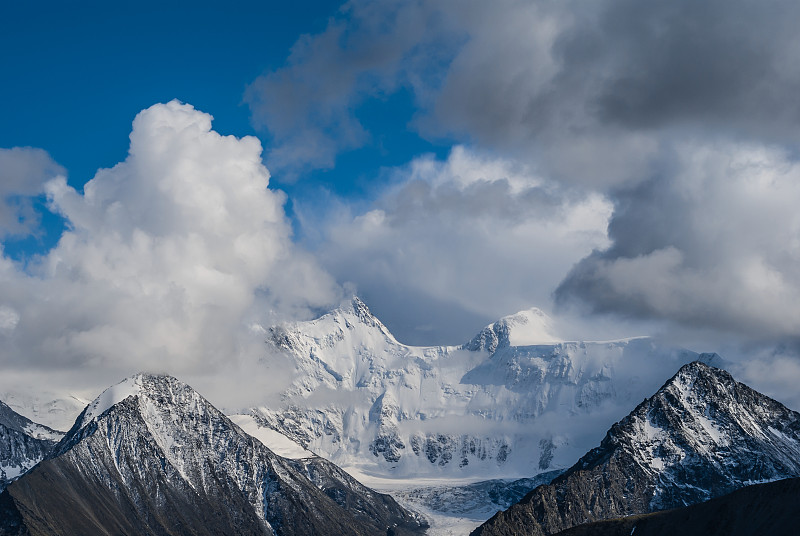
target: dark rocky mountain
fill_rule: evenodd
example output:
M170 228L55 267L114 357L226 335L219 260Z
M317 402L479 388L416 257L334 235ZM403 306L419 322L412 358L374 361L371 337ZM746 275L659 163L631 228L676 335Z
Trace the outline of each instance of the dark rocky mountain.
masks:
M506 511L500 512L474 531L472 535L549 535L588 522L674 508L702 502L754 483L800 476L800 414L736 381L725 371L695 361L683 367L652 397L642 402L633 412L612 427L600 444L549 485L538 487Z
M664 536L748 536L759 535L782 536L796 536L800 531L800 479L795 478L745 487L730 494L701 503L677 509L585 524L559 532L557 536Z
M0 492L12 481L18 478L46 456L64 434L35 423L15 412L0 400Z
M341 534L364 535L418 530L423 523L388 497L376 493L342 474L333 464L320 459L295 462L277 456L257 440L248 435L188 386L171 377L139 374L106 391L84 410L71 430L55 448L52 455L11 485L0 496L0 535L101 535L108 534L167 535L312 535Z

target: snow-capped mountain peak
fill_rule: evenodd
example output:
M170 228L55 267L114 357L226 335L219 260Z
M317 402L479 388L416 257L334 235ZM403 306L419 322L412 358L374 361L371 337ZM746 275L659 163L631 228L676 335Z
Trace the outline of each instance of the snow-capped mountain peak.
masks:
M350 300L343 302L340 306L329 313L312 322L320 325L320 327L325 326L331 321L338 323L342 323L353 330L355 324L360 324L368 328L373 328L392 340L395 341L394 337L382 322L373 314L365 303L358 296L353 296Z
M248 411L259 424L273 429L344 467L366 466L382 474L477 475L519 477L568 466L592 444L602 432L633 405L662 384L680 365L699 358L698 353L667 347L647 338L597 342L558 342L551 318L535 307L500 319L483 329L469 343L459 346L416 347L400 344L357 297L341 307L312 321L288 323L270 329L269 345L295 367L296 377L283 393L283 408L273 404L253 407Z
M344 474L331 463L316 457L293 462L276 455L266 444L249 435L189 386L170 376L139 373L106 390L89 405L51 455L9 488L21 519L14 521L19 525L36 523L42 533L63 535L107 532L133 534L269 534L288 535L323 534L384 534L392 525L409 524L418 528L422 520L399 507L391 498L377 494Z
M485 350L492 352L499 348L514 346L528 346L560 343L561 339L554 335L554 324L552 318L543 311L537 308L532 308L502 318L484 328L469 342L463 346L471 351Z
M551 534L585 522L680 507L705 501L754 483L800 476L800 414L736 381L726 371L695 361L684 366L652 396L641 403L626 417L612 426L601 443L550 484L536 489L508 510L494 517L475 532L484 536L506 534Z
M130 396L136 396L142 391L144 378L152 375L142 373L138 373L108 388L104 391L88 405L79 419L80 423L78 429L82 428L117 404L121 402Z

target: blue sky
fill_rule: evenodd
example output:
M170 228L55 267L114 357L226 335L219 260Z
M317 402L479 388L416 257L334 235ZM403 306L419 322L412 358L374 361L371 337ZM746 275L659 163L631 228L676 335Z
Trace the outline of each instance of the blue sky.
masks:
M0 147L27 146L43 148L67 170L69 183L79 189L101 167L110 167L126 157L131 120L139 111L155 103L178 99L214 115L218 132L240 136L255 134L248 107L243 101L244 88L259 75L282 64L298 35L321 30L338 6L336 2L301 1L290 3L239 2L230 9L220 9L214 2L138 3L79 2L11 3L4 4L0 45L3 49L3 83L0 89L0 114L4 118L0 138ZM51 246L58 235L58 228L41 241L43 246ZM40 245L28 239L23 245L27 254ZM14 257L23 254L11 246L6 252Z
M268 142L268 134L252 125L250 109L244 99L245 89L260 75L282 66L299 35L322 31L339 7L339 2L321 1L286 2L238 2L223 10L213 2L110 4L106 2L83 2L73 5L54 2L45 4L15 3L4 6L0 46L5 49L0 103L4 126L0 134L0 147L27 146L43 148L67 170L69 183L80 188L101 167L110 167L126 157L130 124L136 113L155 103L178 99L214 116L214 129L223 134L258 135ZM401 164L423 151L441 151L446 145L429 143L404 127L414 114L413 103L407 92L400 92L366 103L355 111L375 138L365 147L339 158L335 169L311 170L303 175L301 193L309 183L346 195L366 195L379 167ZM273 180L289 192L298 187L298 179L278 175ZM6 253L17 255L12 247ZM24 246L36 249L29 241Z
M179 334L215 332L223 353L243 352L249 327L316 315L356 291L403 342L419 344L459 344L497 317L535 306L556 315L563 337L606 338L648 332L700 350L727 350L732 355L759 355L800 377L800 221L798 217L800 86L796 3L778 0L765 10L746 1L662 2L643 4L633 1L419 1L351 2L239 2L221 7L208 3L4 3L0 9L0 238L3 244L0 325L9 363L22 367L59 364L71 370L99 361L118 372L150 353L180 369L196 362L177 341L143 336L171 324ZM148 321L127 315L120 302L151 313ZM123 344L133 345L116 362L104 353ZM243 198L240 190L268 183L269 190ZM93 299L73 312L74 297L88 293ZM220 280L237 291L219 295Z

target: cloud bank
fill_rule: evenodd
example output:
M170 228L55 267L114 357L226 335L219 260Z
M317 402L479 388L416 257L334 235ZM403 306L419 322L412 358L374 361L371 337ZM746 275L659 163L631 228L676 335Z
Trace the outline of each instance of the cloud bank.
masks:
M570 1L565 2L502 0L498 2L423 0L409 4L349 1L323 32L300 39L287 65L258 79L249 90L254 118L293 126L288 130L271 129L281 151L291 152L307 130L326 137L325 163L308 164L330 166L337 154L370 142L358 119L360 107L395 91L410 91L417 109L410 125L420 136L454 141L489 159L530 170L546 184L581 193L561 199L525 196L494 179L468 186L417 180L412 172L368 210L354 213L350 222L335 224L331 241L348 255L326 257L337 277L349 272L359 289L376 289L404 280L402 287L438 303L459 303L461 310L497 312L501 296L518 296L545 307L555 289L560 304L582 303L592 312L662 322L684 330L710 330L754 340L800 338L797 219L791 207L800 193L795 189L800 109L800 38L791 23L800 16L798 3L780 0L766 6L746 0L642 3L634 0ZM608 241L550 240L578 199L604 199L612 205ZM569 262L579 250L585 258L571 270ZM292 95L292 106L280 108L281 95ZM554 274L563 269L570 274L559 285ZM597 221L592 233L603 234Z
M507 160L485 157L458 145L444 162L431 157L420 157L407 166L394 171L393 187L384 193L369 212L354 216L347 214L330 223L326 242L318 254L328 270L340 280L354 282L379 316L388 320L402 342L419 344L457 344L467 341L480 327L500 317L536 305L548 305L551 291L573 264L593 250L608 245L606 230L612 207L604 196L565 190L536 176L530 169ZM438 327L432 334L427 327L432 324Z
M598 312L617 312L632 316L664 318L682 324L722 329L757 339L799 337L800 320L800 215L795 207L800 195L800 164L779 150L741 144L699 145L679 145L672 163L674 170L668 178L658 177L617 193L617 206L608 231L613 245L584 259L573 269L557 291L561 301L578 298Z
M63 369L87 381L113 382L137 370L156 370L185 376L194 374L211 376L223 369L236 368L240 362L264 358L259 325L280 319L308 317L311 308L329 305L338 299L338 287L310 256L294 247L284 209L285 195L268 189L269 173L261 162L261 143L254 137L221 136L211 129L211 116L175 100L143 110L134 121L128 158L110 169L102 169L78 193L61 176L44 184L51 208L65 218L69 227L56 246L26 272L4 257L0 263L0 328L5 364L10 369Z
M784 0L761 4L747 0L601 1L447 0L388 1L350 0L333 16L324 32L299 38L284 66L255 79L245 95L255 123L265 128L267 163L285 176L334 167L338 155L376 142L363 115L370 105L399 93L411 95L414 106L406 126L420 137L456 147L444 160L422 155L379 176L368 207L329 197L331 207L293 198L295 214L315 241L313 258L293 244L280 193L268 189L269 175L260 162L261 145L253 138L221 137L210 129L210 117L177 102L150 108L136 119L127 160L100 173L80 193L50 176L63 172L43 152L33 149L0 150L0 235L25 234L37 226L29 198L44 191L70 226L58 246L25 272L7 258L0 259L0 337L15 367L150 368L191 371L257 353L258 337L249 329L337 302L340 282L350 282L404 342L459 343L483 323L532 305L548 308L553 291L560 305L579 304L607 322L635 319L671 332L737 339L739 355L796 377L800 332L800 225L796 216L800 103L800 37L793 24L800 16L800 3Z

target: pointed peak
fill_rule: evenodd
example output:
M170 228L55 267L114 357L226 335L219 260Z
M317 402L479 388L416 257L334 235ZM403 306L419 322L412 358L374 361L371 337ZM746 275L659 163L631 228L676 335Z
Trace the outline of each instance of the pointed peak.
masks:
M351 303L352 309L355 315L364 322L368 324L372 324L378 320L371 312L367 305L357 296L353 296Z
M141 391L143 387L143 380L148 376L144 373L138 373L123 380L117 384L109 387L105 390L87 406L80 418L80 423L78 428L83 428L97 418L114 406L129 397L138 395Z
M381 321L371 312L369 308L359 297L354 295L348 300L344 302L336 309L329 314L335 315L354 316L358 322L367 326L377 328L387 336L394 338Z
M106 389L87 406L80 419L79 429L84 427L116 405L130 397L157 392L165 388L177 386L185 386L182 382L169 375L139 372Z
M698 359L682 366L672 379L667 382L667 384L679 382L685 383L691 381L704 377L711 377L728 380L733 380L732 376L726 371L710 364L704 359ZM702 353L701 358L705 355Z

